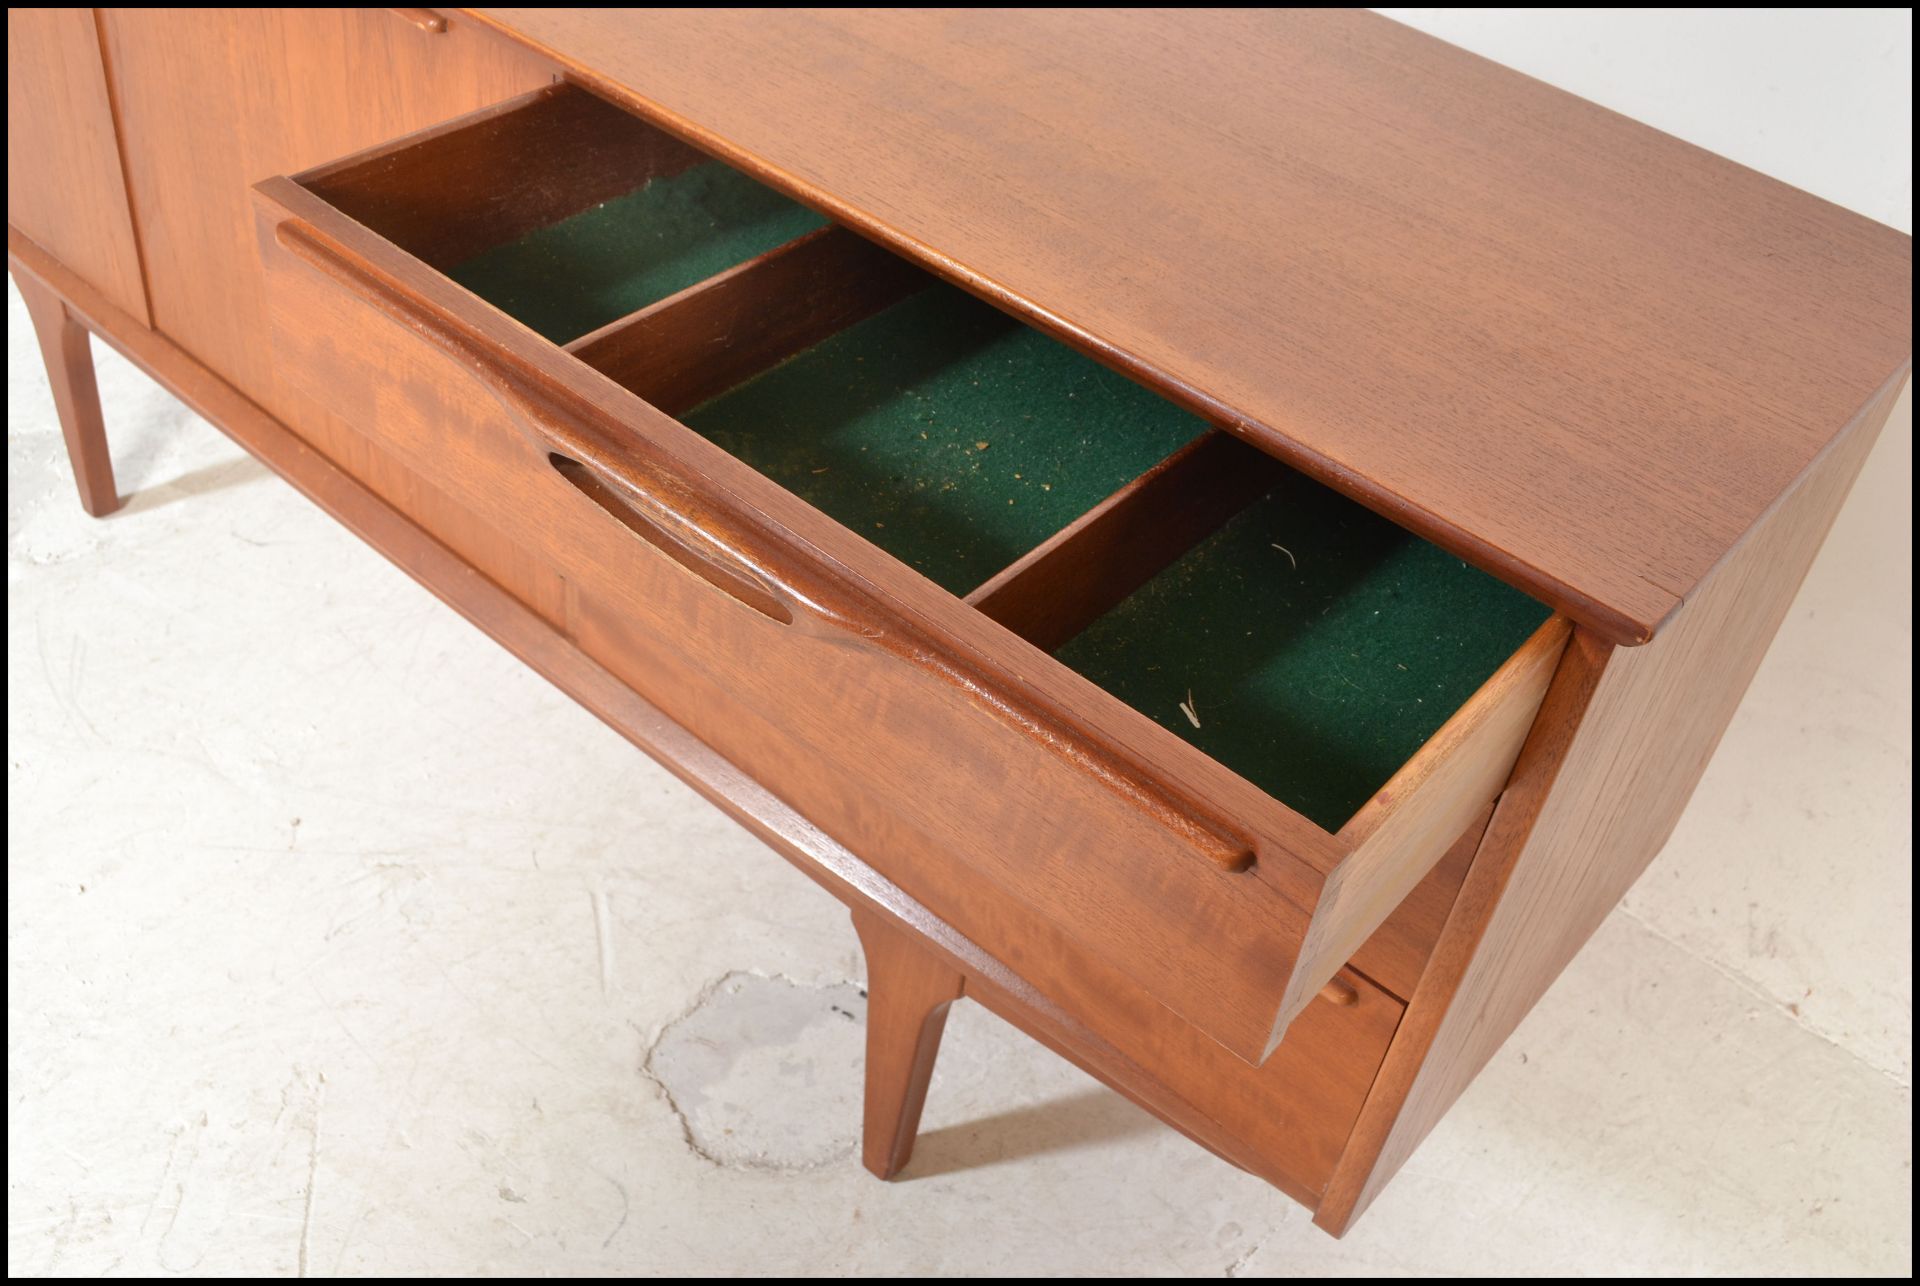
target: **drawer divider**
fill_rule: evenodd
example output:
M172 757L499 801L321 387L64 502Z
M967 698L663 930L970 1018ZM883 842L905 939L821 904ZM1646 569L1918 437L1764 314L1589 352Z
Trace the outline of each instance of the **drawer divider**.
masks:
M1268 490L1285 471L1278 461L1224 432L1204 434L1128 484L969 594L965 601L1036 646L1050 652L1074 637Z
M827 227L798 238L565 344L565 350L664 412L677 416L922 289L933 280L909 263L840 227Z

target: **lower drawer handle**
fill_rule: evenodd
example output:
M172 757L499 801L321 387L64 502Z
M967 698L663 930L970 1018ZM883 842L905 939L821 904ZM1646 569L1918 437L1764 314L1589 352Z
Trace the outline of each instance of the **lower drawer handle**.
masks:
M723 563L675 535L663 521L645 513L622 490L590 466L556 452L547 457L554 470L586 498L661 553L746 606L782 624L793 624L793 613L778 593L762 579L746 569Z

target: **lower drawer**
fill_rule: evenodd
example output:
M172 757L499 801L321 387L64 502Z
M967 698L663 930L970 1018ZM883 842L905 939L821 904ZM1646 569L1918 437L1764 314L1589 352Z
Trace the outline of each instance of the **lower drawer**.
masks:
M1024 981L1113 1048L1114 1063L1058 1038L1047 1023L988 988L969 983L967 994L1175 1124L1196 1118L1210 1127L1195 1136L1238 1165L1273 1184L1309 1208L1317 1207L1349 1138L1404 1013L1402 1002L1353 969L1343 969L1290 1025L1284 1039L1262 1065L1251 1066L1147 996L1122 975L1039 923L1029 923L1036 975ZM1189 1110L1184 1113L1167 1110L1167 1095ZM1151 1083L1151 1093L1137 1093L1141 1073Z
M260 191L261 240L284 373L568 582L565 626L583 650L1022 975L1071 995L1100 971L1255 1064L1500 787L1543 693L1566 628L1530 602L1152 396L850 236L747 190L687 148L578 91L558 88ZM1357 705L1355 673L1389 693ZM1100 969L1060 970L1064 947ZM471 291L539 327L525 330Z

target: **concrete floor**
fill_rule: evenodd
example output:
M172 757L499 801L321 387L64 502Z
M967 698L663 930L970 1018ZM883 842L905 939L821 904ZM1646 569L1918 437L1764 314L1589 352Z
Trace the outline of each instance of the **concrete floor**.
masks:
M995 1273L1312 1274L1911 1273L1911 428L1904 399L1670 848L1352 1234L1335 1243L1284 1198L1211 1157L973 1006L955 1008L915 1162L900 1183L874 1182L855 1160L862 963L840 906L108 353L100 371L126 511L100 523L79 512L22 309L10 292L8 368L9 1274L290 1273Z

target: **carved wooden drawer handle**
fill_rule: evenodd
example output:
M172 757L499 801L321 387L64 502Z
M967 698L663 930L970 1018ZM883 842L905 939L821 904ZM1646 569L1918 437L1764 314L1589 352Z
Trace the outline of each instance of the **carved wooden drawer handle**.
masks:
M651 546L739 602L782 624L792 625L795 613L786 598L763 578L744 567L715 556L679 533L688 524L677 515L648 513L645 509L657 507L638 500L631 488L617 485L594 468L555 451L548 456L553 468L580 493Z

